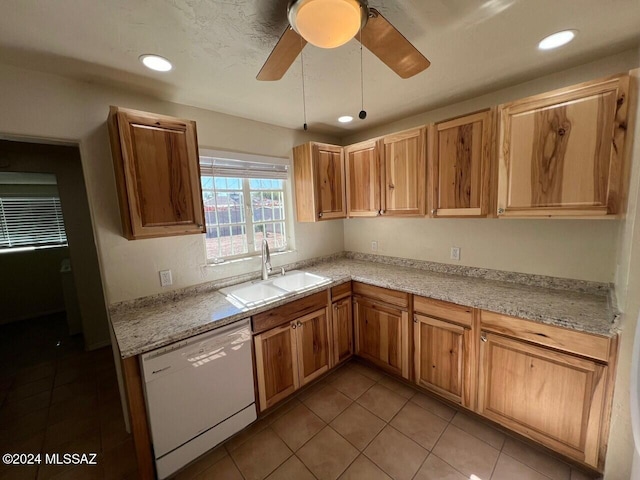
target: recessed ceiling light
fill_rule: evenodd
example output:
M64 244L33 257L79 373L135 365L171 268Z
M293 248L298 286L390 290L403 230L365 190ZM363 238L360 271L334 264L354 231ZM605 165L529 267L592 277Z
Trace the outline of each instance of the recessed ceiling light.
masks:
M565 30L553 34L546 37L539 42L538 48L542 50L548 50L557 48L566 44L570 42L575 38L577 31L575 30Z
M352 121L354 117L347 115L337 118L340 123L348 123Z
M163 57L156 55L150 54L146 54L139 57L140 61L148 68L155 71L166 72L172 70L172 65L170 61Z

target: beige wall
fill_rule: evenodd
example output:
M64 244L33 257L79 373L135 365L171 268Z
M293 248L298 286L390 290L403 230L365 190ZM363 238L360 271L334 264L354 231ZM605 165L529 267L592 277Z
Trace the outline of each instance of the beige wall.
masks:
M65 310L60 273L60 263L65 258L69 257L68 247L61 247L0 254L0 293L0 324L31 318L46 314Z
M629 479L634 444L631 427L630 412L630 381L632 350L635 331L640 310L640 121L636 120L634 135L635 140L629 153L633 160L630 181L628 209L626 219L621 225L618 252L618 269L616 277L616 290L619 306L622 311L620 324L621 330L618 365L612 413L611 430L607 455L605 476L606 480ZM637 99L636 104L640 111L640 95L638 91L638 83L635 83ZM640 76L640 71L635 71L636 77Z
M345 249L367 253L371 253L371 240L379 241L378 254L473 266L604 282L614 282L616 266L616 241L620 222L608 220L570 220L458 219L353 219L345 221ZM640 62L634 49L601 60L547 76L466 101L418 115L343 138L343 144L347 145L369 138L465 114L512 100L612 74L627 71L638 66ZM450 260L451 246L461 247L461 262Z
M371 241L378 241L378 254L469 266L605 282L613 281L617 227L617 221L597 221L486 219L411 219L375 218L371 219L350 219L345 222L345 249L352 251L371 253ZM457 262L449 258L451 246L461 247L461 260Z
M83 169L92 215L107 302L111 303L166 291L159 286L158 270L172 269L175 289L249 271L258 271L259 264L257 259L221 267L205 267L204 236L196 235L169 238L129 241L122 236L106 120L110 104L187 118L196 120L200 146L213 149L237 151L279 157L289 157L293 146L314 139L336 143L336 139L288 129L209 111L162 101L132 93L5 65L0 65L0 103L0 135L11 138L30 137L79 143ZM274 257L275 264L343 251L343 222L327 222L319 225L295 225L295 252ZM108 331L105 327L104 336L108 341Z

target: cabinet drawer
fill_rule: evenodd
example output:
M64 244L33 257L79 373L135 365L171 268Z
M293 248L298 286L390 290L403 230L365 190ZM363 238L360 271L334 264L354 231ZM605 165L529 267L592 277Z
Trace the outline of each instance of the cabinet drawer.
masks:
M331 288L331 295L332 301L334 301L349 295L351 294L352 286L350 281Z
M327 306L327 291L322 291L301 299L286 304L256 315L252 316L252 328L254 334L260 333L288 322L300 317L306 314Z
M418 313L422 313L432 317L446 320L466 326L471 327L472 323L472 308L441 301L418 296L414 296L414 311Z
M481 321L482 329L557 349L567 352L595 359L606 363L609 362L611 339L607 337L562 328L482 310L481 315Z
M354 294L357 294L389 304L404 308L408 308L409 302L409 294L393 290L361 283L357 282L353 282L353 290Z

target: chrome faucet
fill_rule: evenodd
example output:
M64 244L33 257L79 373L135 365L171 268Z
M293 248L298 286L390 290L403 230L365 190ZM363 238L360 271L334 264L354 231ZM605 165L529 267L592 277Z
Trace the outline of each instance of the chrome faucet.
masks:
M268 243L265 237L262 242L262 280L267 280L272 270L269 248Z

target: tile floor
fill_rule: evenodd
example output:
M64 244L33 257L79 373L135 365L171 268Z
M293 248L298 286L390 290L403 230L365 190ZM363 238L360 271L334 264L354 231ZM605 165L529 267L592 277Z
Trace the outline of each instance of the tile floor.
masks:
M0 479L76 480L91 479L137 479L137 466L131 438L125 431L111 347L84 353L81 337L68 337L64 315L61 314L0 326L0 453L98 453L97 466L57 466L53 465L11 466L0 463Z
M403 479L426 480L585 480L587 476L556 459L536 450L377 371L355 362L351 362L303 391L276 411L203 456L176 475L175 479L224 480ZM107 348L84 353L80 339L67 336L64 316L51 316L32 321L0 326L0 452L98 453L98 466L57 466L9 467L0 463L0 480L42 479L137 479L135 458L131 439L124 429L111 350Z
M588 476L557 459L530 447L379 372L352 361L316 384L303 391L272 414L260 420L221 446L209 452L176 475L176 480L243 480L332 480L337 479L390 480L587 480Z

